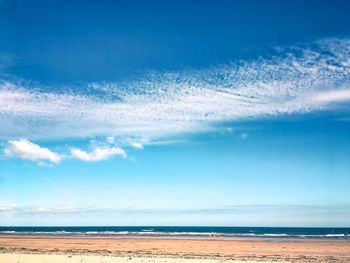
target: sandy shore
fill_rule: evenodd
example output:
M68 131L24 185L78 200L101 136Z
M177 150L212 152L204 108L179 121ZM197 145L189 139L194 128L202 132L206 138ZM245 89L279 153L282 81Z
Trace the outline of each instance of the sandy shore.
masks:
M313 240L279 239L245 239L213 238L162 238L156 237L152 238L130 237L47 237L29 237L1 236L0 241L0 263L22 262L29 263L40 262L44 263L49 262L127 262L166 262L170 263L185 262L220 262L224 261L241 262L255 262L259 261L270 262L350 262L350 241L338 240Z
M243 259L242 260L226 259L221 260L217 259L210 259L206 258L202 259L178 258L156 257L151 258L149 257L126 257L108 256L86 255L48 255L42 254L38 255L28 254L0 254L0 262L13 263L83 263L81 262L88 263L217 263L222 262L231 263L253 263L258 261L253 260L249 260ZM289 262L287 261L278 261L281 262ZM269 262L275 262L274 260Z

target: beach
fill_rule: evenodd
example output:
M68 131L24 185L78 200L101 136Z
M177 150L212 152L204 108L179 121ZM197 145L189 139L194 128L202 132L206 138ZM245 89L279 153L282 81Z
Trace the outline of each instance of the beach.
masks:
M224 261L241 262L350 262L350 240L343 240L272 238L232 238L210 237L193 237L189 238L175 237L65 237L40 236L0 236L0 262L5 263L64 262L119 262L166 262L170 263L185 262L220 262Z

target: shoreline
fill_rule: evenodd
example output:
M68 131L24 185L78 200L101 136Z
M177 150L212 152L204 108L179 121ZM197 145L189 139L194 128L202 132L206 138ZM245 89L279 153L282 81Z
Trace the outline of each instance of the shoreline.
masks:
M45 239L160 239L167 240L165 239L174 240L204 240L211 241L209 240L245 241L269 241L273 242L278 241L296 241L300 242L307 241L305 242L313 241L328 242L339 241L350 242L350 238L338 237L315 237L273 236L224 236L216 235L212 236L200 235L193 235L189 236L183 235L121 235L96 235L62 234L0 234L0 239L5 238L16 238L20 239L24 238Z

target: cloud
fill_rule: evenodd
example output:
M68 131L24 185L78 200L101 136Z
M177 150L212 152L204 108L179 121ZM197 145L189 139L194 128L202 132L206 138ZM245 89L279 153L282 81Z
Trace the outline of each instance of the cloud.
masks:
M97 161L106 160L114 156L118 156L124 158L127 156L123 149L122 149L118 147L114 147L106 148L108 147L104 148L96 148L92 151L91 152L87 152L83 150L75 148L71 150L71 155L73 158L89 162L93 162Z
M97 211L96 209L92 209L88 207L81 207L61 206L57 206L37 207L33 206L33 207L20 206L6 205L0 205L0 213L3 212L12 212L24 214L61 214L72 213L70 214L77 213L88 212L93 211Z
M213 130L218 122L255 118L279 116L285 114L300 114L331 109L335 103L348 99L350 90L350 39L326 39L297 47L283 48L274 56L247 61L240 61L205 69L166 73L156 72L143 76L138 80L126 82L110 83L105 82L89 83L74 88L54 86L50 87L13 80L0 80L0 126L7 129L0 129L0 139L23 137L32 139L75 138L99 136L141 138L137 141L157 141L181 134Z
M320 102L335 102L350 101L350 89L346 89L348 90L337 90L325 91L316 93L311 96L311 99Z
M348 226L348 219L350 215L350 205L267 205L238 205L228 206L192 208L180 208L171 209L159 207L138 208L136 207L86 207L57 206L31 207L17 206L2 213L2 219L11 214L15 220L8 221L7 225L12 225L16 222L28 222L33 225L37 225L50 218L46 223L50 226L54 221L61 225L71 222L81 226L82 219L90 225L102 224L111 225L117 223L122 225L127 221L134 225L140 225L146 222L149 225L175 224L180 221L184 225L193 224L207 225L214 220L222 225L232 226L232 221L236 225L252 225L267 226L271 225L282 226L312 226L327 227L331 226L344 227ZM259 221L256 220L258 214Z
M47 161L56 164L61 161L61 158L57 153L53 152L46 148L40 146L31 142L26 139L21 139L17 140L12 140L8 141L8 144L4 151L5 155L8 156L16 156L21 158L38 162Z
M111 136L107 136L109 137L106 137L106 141L110 144L114 144L115 142L115 138Z
M139 142L129 142L129 145L134 148L137 149L143 149L143 145Z
M53 207L45 208L41 207L37 207L35 208L27 209L23 210L23 212L28 213L38 214L47 213L53 214L68 213L74 213L78 211L76 208L70 207Z
M0 212L9 211L11 211L15 209L15 206L7 205L0 205Z

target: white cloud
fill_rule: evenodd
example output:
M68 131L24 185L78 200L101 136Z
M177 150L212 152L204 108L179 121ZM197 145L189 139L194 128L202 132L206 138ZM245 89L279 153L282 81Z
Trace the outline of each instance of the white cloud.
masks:
M92 151L91 152L87 152L83 150L75 148L71 150L71 155L73 158L89 162L99 161L108 159L114 156L118 156L124 158L127 156L123 149L122 149L118 147L113 147L107 148L96 148Z
M0 205L0 212L7 211L11 211L15 209L15 207L10 205Z
M134 148L137 149L143 149L143 145L139 142L129 142L129 145Z
M29 213L73 213L77 211L77 209L72 207L48 207L50 208L44 207L35 207L37 208L33 208L29 209L23 211Z
M8 144L4 151L5 155L8 156L15 156L19 157L23 159L26 159L38 162L47 161L51 162L56 164L56 163L60 162L61 158L57 153L53 152L46 148L40 146L29 141L25 139L21 139L17 140L12 140L8 141Z
M115 138L112 136L108 136L107 138L106 136L106 141L110 144L114 144L115 142Z
M77 91L63 87L45 87L35 86L22 82L0 81L0 127L7 127L0 130L0 139L7 139L17 137L50 139L55 138L107 136L115 137L146 138L148 142L157 141L165 136L175 136L182 133L205 131L213 128L218 122L299 113L301 114L330 108L337 102L349 99L349 92L350 74L350 39L329 39L300 47L294 47L285 50L281 49L280 54L270 58L241 62L199 70L186 71L179 73L156 73L146 76L139 81L124 83L93 83L80 87Z
M333 102L350 101L350 89L344 90L346 89L341 89L343 90L334 90L319 92L312 95L311 98L313 100L321 102Z

